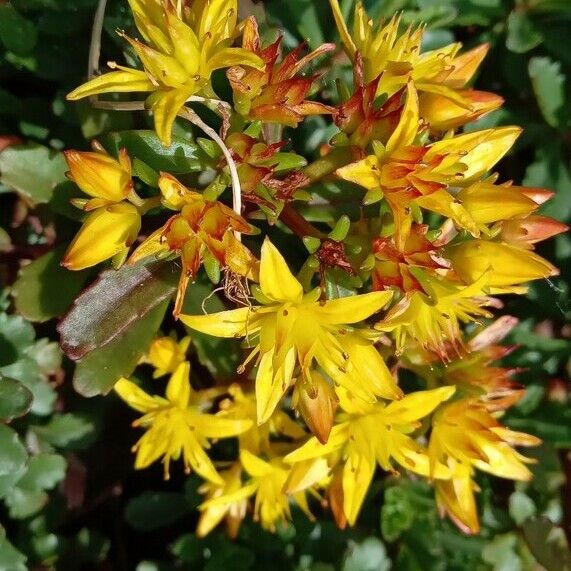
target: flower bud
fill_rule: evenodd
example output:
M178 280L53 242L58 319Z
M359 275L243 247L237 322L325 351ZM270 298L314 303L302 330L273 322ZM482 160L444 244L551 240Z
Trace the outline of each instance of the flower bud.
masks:
M81 270L98 264L103 261L113 257L120 253L127 251L138 235L141 225L140 216L136 207L128 203L121 203L108 206L104 208L100 208L88 215L80 230L72 242L62 261L62 266L72 270Z

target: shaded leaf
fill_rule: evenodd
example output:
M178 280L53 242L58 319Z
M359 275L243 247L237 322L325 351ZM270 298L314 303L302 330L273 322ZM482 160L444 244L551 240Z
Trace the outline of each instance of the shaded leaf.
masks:
M6 49L11 51L19 55L24 55L28 54L34 49L37 39L37 32L34 24L23 16L9 3L0 4L0 41Z
M0 527L2 533L0 535L0 569L4 569L12 571L27 571L28 569L27 564L26 566L27 557L15 548L6 538L4 529Z
M87 354L78 361L73 380L74 387L82 395L88 397L109 392L118 379L123 376L129 376L135 368L141 357L145 353L162 322L168 306L168 300L161 303L143 316L134 322L118 336L106 345Z
M550 521L546 517L532 518L523 524L523 533L530 550L539 563L548 571L571 571L571 553L563 529L557 527Z
M561 71L561 64L552 60L547 57L535 57L530 60L528 68L533 87L539 107L545 120L550 126L562 128L565 126L565 119L562 115L566 104L565 97L565 77Z
M350 547L342 566L342 571L388 571L391 567L391 562L387 555L385 546L380 540L374 537L370 537L359 543L355 544Z
M54 151L38 144L27 144L7 147L0 155L0 182L11 189L24 195L35 204L45 203L49 201L56 186L65 180L65 174L67 167L62 153Z
M0 420L5 421L9 421L17 417L22 416L28 412L32 404L33 396L29 389L19 382L10 378L0 377Z
M0 476L8 475L19 471L25 464L28 457L26 450L20 441L16 432L7 426L0 424Z
M93 424L87 420L75 414L68 413L54 416L47 424L39 426L33 426L32 429L37 435L44 439L52 445L61 448L65 448L80 441L93 432Z
M92 272L89 270L72 272L60 266L60 262L66 246L60 246L24 267L20 272L19 277L13 286L12 290L15 300L17 311L30 321L42 322L61 315L66 311L80 291Z
M62 456L55 454L48 454L42 453L32 456L29 461L26 472L18 482L18 487L23 489L32 491L40 489L45 490L53 489L65 477L66 467L67 465L65 460Z
M540 44L542 40L540 33L536 30L532 22L523 11L517 10L513 10L510 14L507 21L507 30L506 45L508 49L516 53L523 53L527 52Z
M70 311L59 325L58 330L61 336L61 345L66 354L73 360L79 360L96 349L100 349L118 337L135 322L142 318L166 300L170 298L176 289L178 274L172 264L166 263L155 262L148 264L140 263L134 266L123 266L119 271L107 270L101 273L98 279L76 299Z
M125 513L125 517L128 523L134 528L141 531L152 531L159 528L164 527L173 523L188 513L193 508L186 503L184 495L175 493L165 492L147 492L137 497L130 500Z
M139 159L156 171L167 171L174 175L200 171L204 168L204 154L196 144L180 137L173 136L172 143L169 147L165 147L159 139L154 131L146 130L116 132L105 136L99 140L107 150L116 156L121 148L126 148L130 155Z

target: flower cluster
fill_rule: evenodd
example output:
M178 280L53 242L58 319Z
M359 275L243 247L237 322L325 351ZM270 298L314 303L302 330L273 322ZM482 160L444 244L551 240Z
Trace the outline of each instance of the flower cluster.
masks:
M128 405L143 414L133 425L146 431L134 447L137 469L162 459L167 478L172 461L182 458L186 470L204 478L199 535L205 535L224 520L232 536L249 510L266 530L288 520L292 503L312 518L311 498L330 508L338 526L355 525L367 492L377 472L410 473L433 482L438 508L467 533L478 533L477 470L512 480L529 480L529 460L515 449L540 443L534 436L513 431L502 424L501 417L525 392L512 378L517 373L496 363L511 350L498 343L516 323L507 315L492 322L493 310L502 306L496 295L525 293L527 282L555 275L558 270L534 251L535 244L566 230L565 226L536 212L552 193L547 190L517 186L493 172L499 162L510 151L521 131L515 126L481 129L463 127L502 105L502 97L469 86L489 48L482 46L463 52L461 43L424 53L421 50L424 26L401 28L399 16L385 23L371 21L359 1L355 13L352 33L345 22L337 0L329 0L344 48L355 73L352 87L339 81L339 96L314 102L322 73L302 71L319 61L325 72L344 56L323 57L337 48L329 43L304 56L304 47L281 55L282 38L264 47L254 17L238 23L236 0L129 0L141 41L124 35L142 64L142 70L110 64L113 69L71 92L70 100L103 93L145 92L160 141L170 146L172 129L178 115L210 137L199 141L204 152L204 176L177 179L167 171L133 180L129 156L123 148L116 160L95 143L95 152L69 151L66 155L72 180L91 198L73 203L89 213L61 264L74 271L112 259L116 268L127 260L131 244L141 239L127 263L145 263L145 260L172 260L182 271L173 314L191 332L234 340L245 356L232 383L218 378L213 388L194 390L190 362L195 357L189 337L155 339L143 361L155 368L154 378L170 375L164 398L147 394L136 383L122 377L114 390ZM329 117L337 132L311 163L294 152L284 152L283 129L294 129L309 116ZM224 291L227 303L239 304L226 310L196 315L183 312L187 288L203 272L213 281L213 294ZM358 204L361 217L324 219L311 214L328 200L319 193L326 181L334 183L343 199ZM240 450L233 460L218 463L210 452L212 440L237 438ZM205 124L188 103L201 101L218 113L222 122L220 133ZM212 84L212 72L224 68L232 102L221 101ZM399 382L403 369L415 375L418 390L406 392ZM140 222L165 217L151 229ZM307 249L298 274L291 269ZM260 230L273 235L257 241ZM232 189L232 207L224 191ZM224 272L224 287L215 288Z

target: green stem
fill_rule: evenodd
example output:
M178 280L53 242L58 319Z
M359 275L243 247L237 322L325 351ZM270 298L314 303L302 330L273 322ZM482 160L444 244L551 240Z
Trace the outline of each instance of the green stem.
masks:
M334 149L329 153L306 166L302 171L306 176L308 176L311 182L315 182L333 173L339 168L351 163L353 160L352 152L350 147L340 147Z

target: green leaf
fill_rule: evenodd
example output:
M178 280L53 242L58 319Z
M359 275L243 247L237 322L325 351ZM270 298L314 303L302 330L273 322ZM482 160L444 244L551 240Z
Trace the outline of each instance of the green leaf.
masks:
M65 250L65 246L60 246L24 267L20 272L19 277L12 289L17 311L30 321L37 322L44 322L52 318L63 315L79 293L92 272L88 270L72 272L60 266L60 261Z
M28 571L28 568L26 564L27 558L10 543L6 537L4 529L0 527L1 532L0 537L0 569L4 569L8 571Z
M356 543L350 547L343 563L342 571L388 571L391 567L391 562L387 555L385 546L380 540L374 537L369 537L360 543Z
M556 191L556 195L540 209L542 214L564 221L571 219L571 174L567 165L566 152L557 139L551 142L542 141L537 147L534 162L528 166L523 182L527 186L533 186L552 189Z
M0 4L0 41L6 49L20 55L25 55L30 53L36 45L37 39L37 32L33 23L24 17L10 4Z
M284 173L293 170L299 170L307 165L307 158L292 152L282 152L274 155L269 161L271 164L275 164L275 172L278 174Z
M482 557L484 561L492 566L493 571L523 571L520 559L517 552L517 547L518 539L516 533L508 533L501 535L497 535L484 549L482 553Z
M48 454L42 453L31 457L28 463L27 470L23 476L18 482L18 487L25 490L34 491L39 489L44 490L48 490L52 489L60 482L64 479L67 465L65 460L62 456L55 454Z
M35 336L35 332L32 325L19 316L9 316L0 312L0 366L11 364L18 360L18 358L24 355L24 351L33 344Z
M37 435L45 440L50 444L59 448L66 448L77 443L93 432L94 428L92 423L85 419L75 414L68 413L68 414L57 415L51 418L47 424L43 425L32 426L31 428Z
M571 570L571 552L563 529L554 525L551 521L543 517L527 520L523 526L523 532L525 540L531 552L540 564L548 571L567 571Z
M524 12L519 10L513 10L510 14L507 21L507 30L506 45L509 50L516 53L526 53L540 44L542 40L542 37Z
M35 514L45 506L49 499L47 494L40 490L25 490L16 485L5 496L4 501L9 510L10 517L13 519L25 519Z
M128 523L134 528L141 531L152 531L170 525L190 512L193 508L187 504L184 495L176 493L166 492L145 492L139 496L130 500L125 513L125 517Z
M51 150L39 144L28 144L9 147L0 153L0 182L15 191L25 195L33 204L47 203L50 199L54 189L57 185L65 180L65 174L67 166L62 153Z
M134 266L123 266L119 271L107 270L101 273L98 279L76 299L71 309L57 329L61 336L61 345L65 353L73 360L78 360L95 350L103 347L125 332L128 328L171 297L175 290L180 275L172 263L153 262L148 264L140 263Z
M33 396L29 389L19 382L10 378L0 377L0 420L5 421L10 421L15 418L22 416L28 412L32 404Z
M395 541L400 536L402 532L410 528L414 521L415 517L415 511L412 505L407 492L404 486L395 485L388 488L385 492L383 505L381 509L381 529L383 537L386 541L391 542Z
M133 161L133 171L136 176L146 184L157 189L158 185L160 176L155 170L150 167L145 163L139 159L135 157Z
M528 495L521 491L516 491L511 494L509 498L509 514L518 526L522 525L522 524L536 513L536 507L534 502Z
M164 147L154 131L138 130L134 131L124 131L107 135L99 140L111 154L117 155L121 148L126 148L130 155L139 159L157 172L166 171L172 174L184 174L203 170L204 166L205 154L196 144L180 137L173 136L172 144L168 147Z
M92 351L78 361L73 380L74 387L82 395L88 397L108 393L119 378L128 376L132 373L141 357L145 353L162 322L168 306L168 299L134 322L118 336L101 348Z
M16 432L7 426L0 424L0 476L9 475L22 469L26 462L28 457L26 450L20 441Z
M565 77L561 70L561 64L546 57L534 57L530 60L528 68L533 87L540 110L547 123L551 126L557 128L565 128L565 118L563 114L566 105L565 92Z

